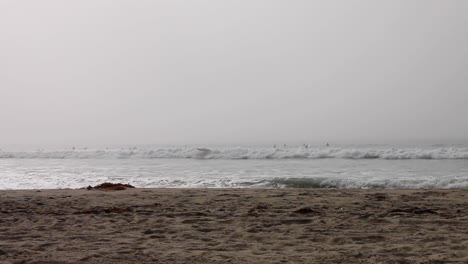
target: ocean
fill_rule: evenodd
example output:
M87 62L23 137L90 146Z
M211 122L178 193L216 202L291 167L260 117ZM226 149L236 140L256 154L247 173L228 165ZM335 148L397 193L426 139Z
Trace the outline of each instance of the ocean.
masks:
M80 188L105 182L117 182L126 183L143 188L345 188L371 189L376 188L389 189L393 188L404 189L468 188L468 145L434 145L420 146L398 145L338 145L334 146L282 145L258 145L182 146L158 146L154 145L95 147L40 147L3 147L0 151L0 189L47 189Z

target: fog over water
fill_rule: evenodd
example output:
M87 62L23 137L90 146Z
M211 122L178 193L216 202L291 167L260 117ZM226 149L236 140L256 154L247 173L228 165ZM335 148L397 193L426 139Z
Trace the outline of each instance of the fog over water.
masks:
M240 1L180 1L176 0L158 1L89 0L75 1L25 1L1 0L0 5L0 147L9 144L82 145L133 144L277 143L290 142L323 144L327 141L341 143L468 143L468 1L444 0L404 0L382 1L365 0L291 1L258 0Z

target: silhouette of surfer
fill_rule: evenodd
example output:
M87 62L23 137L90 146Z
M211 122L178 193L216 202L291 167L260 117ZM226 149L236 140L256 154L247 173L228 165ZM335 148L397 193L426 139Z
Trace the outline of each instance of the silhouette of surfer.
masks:
M330 146L328 142L326 143L326 147L329 147Z

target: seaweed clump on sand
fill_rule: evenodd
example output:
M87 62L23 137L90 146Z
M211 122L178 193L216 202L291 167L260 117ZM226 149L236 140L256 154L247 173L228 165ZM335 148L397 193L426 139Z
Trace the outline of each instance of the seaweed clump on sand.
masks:
M120 190L124 190L128 188L135 188L135 187L129 184L115 183L117 184L106 182L101 184L100 184L93 187L91 186L86 187L87 190L91 190L95 189L100 190L111 191Z

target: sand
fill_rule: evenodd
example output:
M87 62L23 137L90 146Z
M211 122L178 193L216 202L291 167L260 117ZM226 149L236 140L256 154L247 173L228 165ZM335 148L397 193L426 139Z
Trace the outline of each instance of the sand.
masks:
M0 263L257 263L468 263L468 190L334 190L312 189L137 189L117 191L79 190L38 190L0 191Z

